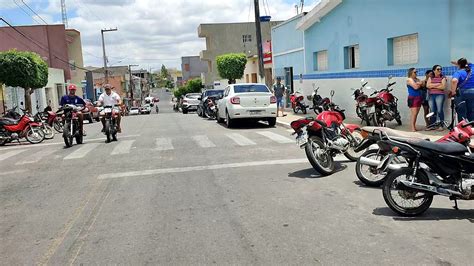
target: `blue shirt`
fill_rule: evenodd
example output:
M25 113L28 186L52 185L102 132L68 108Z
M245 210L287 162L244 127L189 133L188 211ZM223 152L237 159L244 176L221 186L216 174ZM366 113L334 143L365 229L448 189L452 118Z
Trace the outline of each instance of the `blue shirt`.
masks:
M452 78L456 78L458 81L458 87L460 90L474 88L474 73L471 73L471 74L468 80L465 84L463 84L465 81L468 75L467 71L464 69L459 69L461 70L457 70L453 75ZM473 64L469 64L470 69L471 67L471 72L474 71L473 66L474 68L474 65Z
M413 86L407 85L408 91L408 96L422 96L422 90L420 89L417 90L412 87Z
M75 96L65 95L63 96L62 97L60 103L61 106L63 106L67 104L71 104L76 105L81 104L85 106L86 104L84 100L80 97L76 95Z

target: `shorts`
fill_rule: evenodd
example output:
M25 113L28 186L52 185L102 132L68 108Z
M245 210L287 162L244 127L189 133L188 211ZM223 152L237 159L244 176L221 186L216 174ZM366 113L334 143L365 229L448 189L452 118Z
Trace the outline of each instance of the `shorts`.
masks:
M420 108L422 105L424 100L422 96L408 96L407 103L409 108Z
M283 101L283 97L277 97L277 108L284 107Z

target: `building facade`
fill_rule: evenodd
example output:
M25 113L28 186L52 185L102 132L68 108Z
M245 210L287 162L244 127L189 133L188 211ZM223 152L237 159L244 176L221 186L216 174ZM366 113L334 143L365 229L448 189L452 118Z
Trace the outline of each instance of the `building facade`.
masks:
M202 75L206 75L208 71L208 67L206 62L201 60L202 59L198 56L185 56L180 58L182 62L181 64L182 80L184 82L185 82L191 79L198 78L202 78Z
M219 76L217 68L216 57L223 54L232 53L245 53L247 57L252 58L258 54L256 40L256 28L254 22L245 22L241 23L229 23L201 24L198 28L198 36L206 39L206 50L200 52L200 59L206 62L208 71L203 76L203 83L207 86L213 85L214 81L218 81L222 84L228 82L220 77ZM271 41L271 28L279 24L281 21L272 21L268 22L261 22L262 44Z
M88 95L85 86L86 70L85 72L83 57L81 36L79 31L72 29L66 29L66 37L68 52L70 73L71 77L68 83L76 84L77 88L81 88L83 90L77 95L82 95L86 98L90 98L92 95Z
M429 0L368 1L346 0L322 0L310 12L288 20L283 26L273 28L273 54L275 69L274 75L284 77L286 83L294 83L293 89L301 90L307 95L311 94L313 85L319 87L322 94L329 95L331 88L336 91L335 101L342 106L354 107L354 100L348 96L352 94L351 88L359 87L361 78L369 81L369 86L380 88L386 86L388 76L394 76L397 83L394 93L400 100L399 104L403 118L408 117L407 96L405 81L408 68L416 67L420 76L434 65L439 64L443 66L444 74L450 75L456 70L449 62L462 56L474 61L474 20L470 19L474 6L474 1L462 0L433 1ZM350 116L355 116L355 108L345 108ZM407 7L411 10L418 10L415 15L407 14ZM292 75L286 74L285 69L293 69Z

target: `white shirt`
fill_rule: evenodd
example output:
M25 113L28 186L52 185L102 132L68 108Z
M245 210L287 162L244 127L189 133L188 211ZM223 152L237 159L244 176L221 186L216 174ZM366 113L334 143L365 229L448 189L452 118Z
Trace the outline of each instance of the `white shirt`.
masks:
M115 92L111 92L110 96L109 94L108 96L105 92L100 95L99 100L104 106L114 106L118 105L118 104L121 99L119 95Z

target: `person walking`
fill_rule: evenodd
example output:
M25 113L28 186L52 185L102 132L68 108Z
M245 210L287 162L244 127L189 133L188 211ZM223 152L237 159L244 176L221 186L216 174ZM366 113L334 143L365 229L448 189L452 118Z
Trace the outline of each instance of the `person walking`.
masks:
M286 88L281 82L281 77L277 77L276 80L276 84L273 85L273 91L274 95L277 99L277 118L279 115L280 109L283 117L287 115L284 112L284 105L283 98L286 94Z
M428 79L433 75L433 71L431 70L427 70L425 73L425 79L423 80L423 84L421 89L421 92L423 100L422 105L424 113L424 118L427 130L431 123L430 120L432 120L427 117L428 113L429 115L430 109L429 105L430 95L427 87Z
M455 102L458 104L464 101L466 103L457 107L458 120L460 121L464 118L470 121L474 121L474 77L472 77L472 69L474 65L469 63L466 58L461 58L456 62L451 62L459 68L452 76L450 92L449 96L451 97L456 96Z
M423 99L420 88L422 88L423 82L417 78L417 72L416 68L411 68L408 70L407 77L408 77L406 83L407 83L408 95L407 103L410 110L411 116L410 114L411 119L410 123L411 125L411 129L413 132L417 131L416 127L416 123L417 117L423 102Z
M442 123L444 120L444 110L445 92L447 80L445 76L442 73L442 67L439 65L434 65L432 69L433 73L433 76L429 77L427 84L427 88L429 89L430 99L430 106L431 112L434 112L434 119L435 125L439 125L439 130L444 130L444 124ZM436 129L435 127L431 129Z

